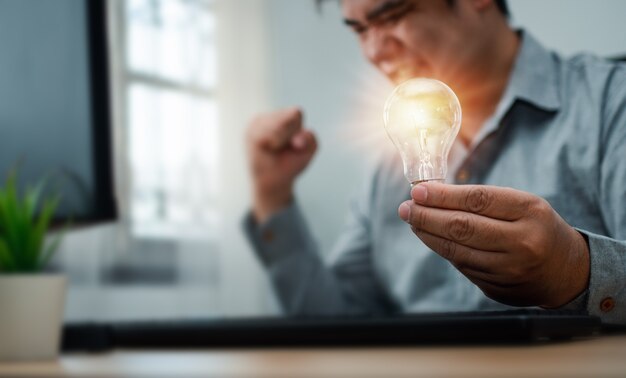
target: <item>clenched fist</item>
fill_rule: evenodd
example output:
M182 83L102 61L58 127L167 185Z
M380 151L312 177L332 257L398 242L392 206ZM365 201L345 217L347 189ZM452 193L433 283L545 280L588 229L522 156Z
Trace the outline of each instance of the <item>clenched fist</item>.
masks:
M252 176L254 201L253 212L257 222L261 223L278 210L285 207L291 202L293 195L293 185L296 178L307 166L317 150L317 143L313 133L303 127L303 115L299 108L291 108L257 116L250 124L247 134L247 142L249 161Z

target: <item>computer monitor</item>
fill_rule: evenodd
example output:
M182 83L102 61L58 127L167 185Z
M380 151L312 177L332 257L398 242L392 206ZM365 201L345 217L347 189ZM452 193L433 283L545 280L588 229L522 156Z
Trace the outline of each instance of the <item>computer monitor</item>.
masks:
M17 166L19 173L18 183L21 188L47 177L48 191L59 194L62 198L55 221L64 223L69 219L73 225L109 221L115 219L116 213L112 164L112 157L105 0L62 0L50 1L28 0L0 0L0 142L0 182L4 182L8 172Z

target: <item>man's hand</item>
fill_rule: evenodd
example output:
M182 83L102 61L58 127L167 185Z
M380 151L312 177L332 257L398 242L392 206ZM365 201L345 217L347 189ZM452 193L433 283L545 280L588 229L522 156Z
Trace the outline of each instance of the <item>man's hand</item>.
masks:
M293 195L293 184L296 178L305 168L311 160L317 148L316 139L312 132L303 128L302 113L298 108L292 108L257 116L250 124L247 134L247 145L253 184L253 193L254 199L253 212L257 222L262 223L275 212L288 205Z
M589 250L584 237L564 221L544 199L528 193L507 188L467 185L462 186L433 183L425 183L412 188L411 195L413 200L402 203L398 211L401 218L411 225L412 230L425 244L450 262L484 292L489 297L502 303L521 306L559 307L574 299L588 287L590 264Z

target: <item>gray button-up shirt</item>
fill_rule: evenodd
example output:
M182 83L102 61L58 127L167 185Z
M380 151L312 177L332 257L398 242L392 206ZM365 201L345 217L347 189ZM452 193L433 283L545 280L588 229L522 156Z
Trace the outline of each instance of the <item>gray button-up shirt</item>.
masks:
M591 272L588 290L567 306L601 316L605 322L626 324L626 67L586 55L565 59L548 51L527 33L521 32L522 42L509 83L494 114L484 125L469 147L457 143L451 151L449 183L484 184L512 187L544 197L564 219L588 238L591 256ZM397 210L400 203L410 198L408 184L403 175L402 163L397 156L383 158L360 194L352 203L348 224L326 262L322 258L296 204L275 215L265 224L258 228L249 216L246 222L247 233L261 260L266 266L283 307L290 314L320 314L437 311L487 310L511 308L490 299L449 263L425 246L398 217Z

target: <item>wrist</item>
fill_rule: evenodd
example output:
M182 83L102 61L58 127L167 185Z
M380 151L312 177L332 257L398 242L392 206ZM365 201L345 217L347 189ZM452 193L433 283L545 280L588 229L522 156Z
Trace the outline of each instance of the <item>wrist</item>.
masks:
M563 269L564 276L560 280L561 284L557 292L556 299L552 305L541 306L548 308L555 308L564 306L577 298L588 289L590 277L590 254L588 241L585 235L572 228L573 241L568 251L570 257L566 262L568 269Z
M272 215L289 206L293 201L293 193L290 187L288 190L271 191L270 192L255 190L253 206L253 214L256 221L259 224L266 222Z

